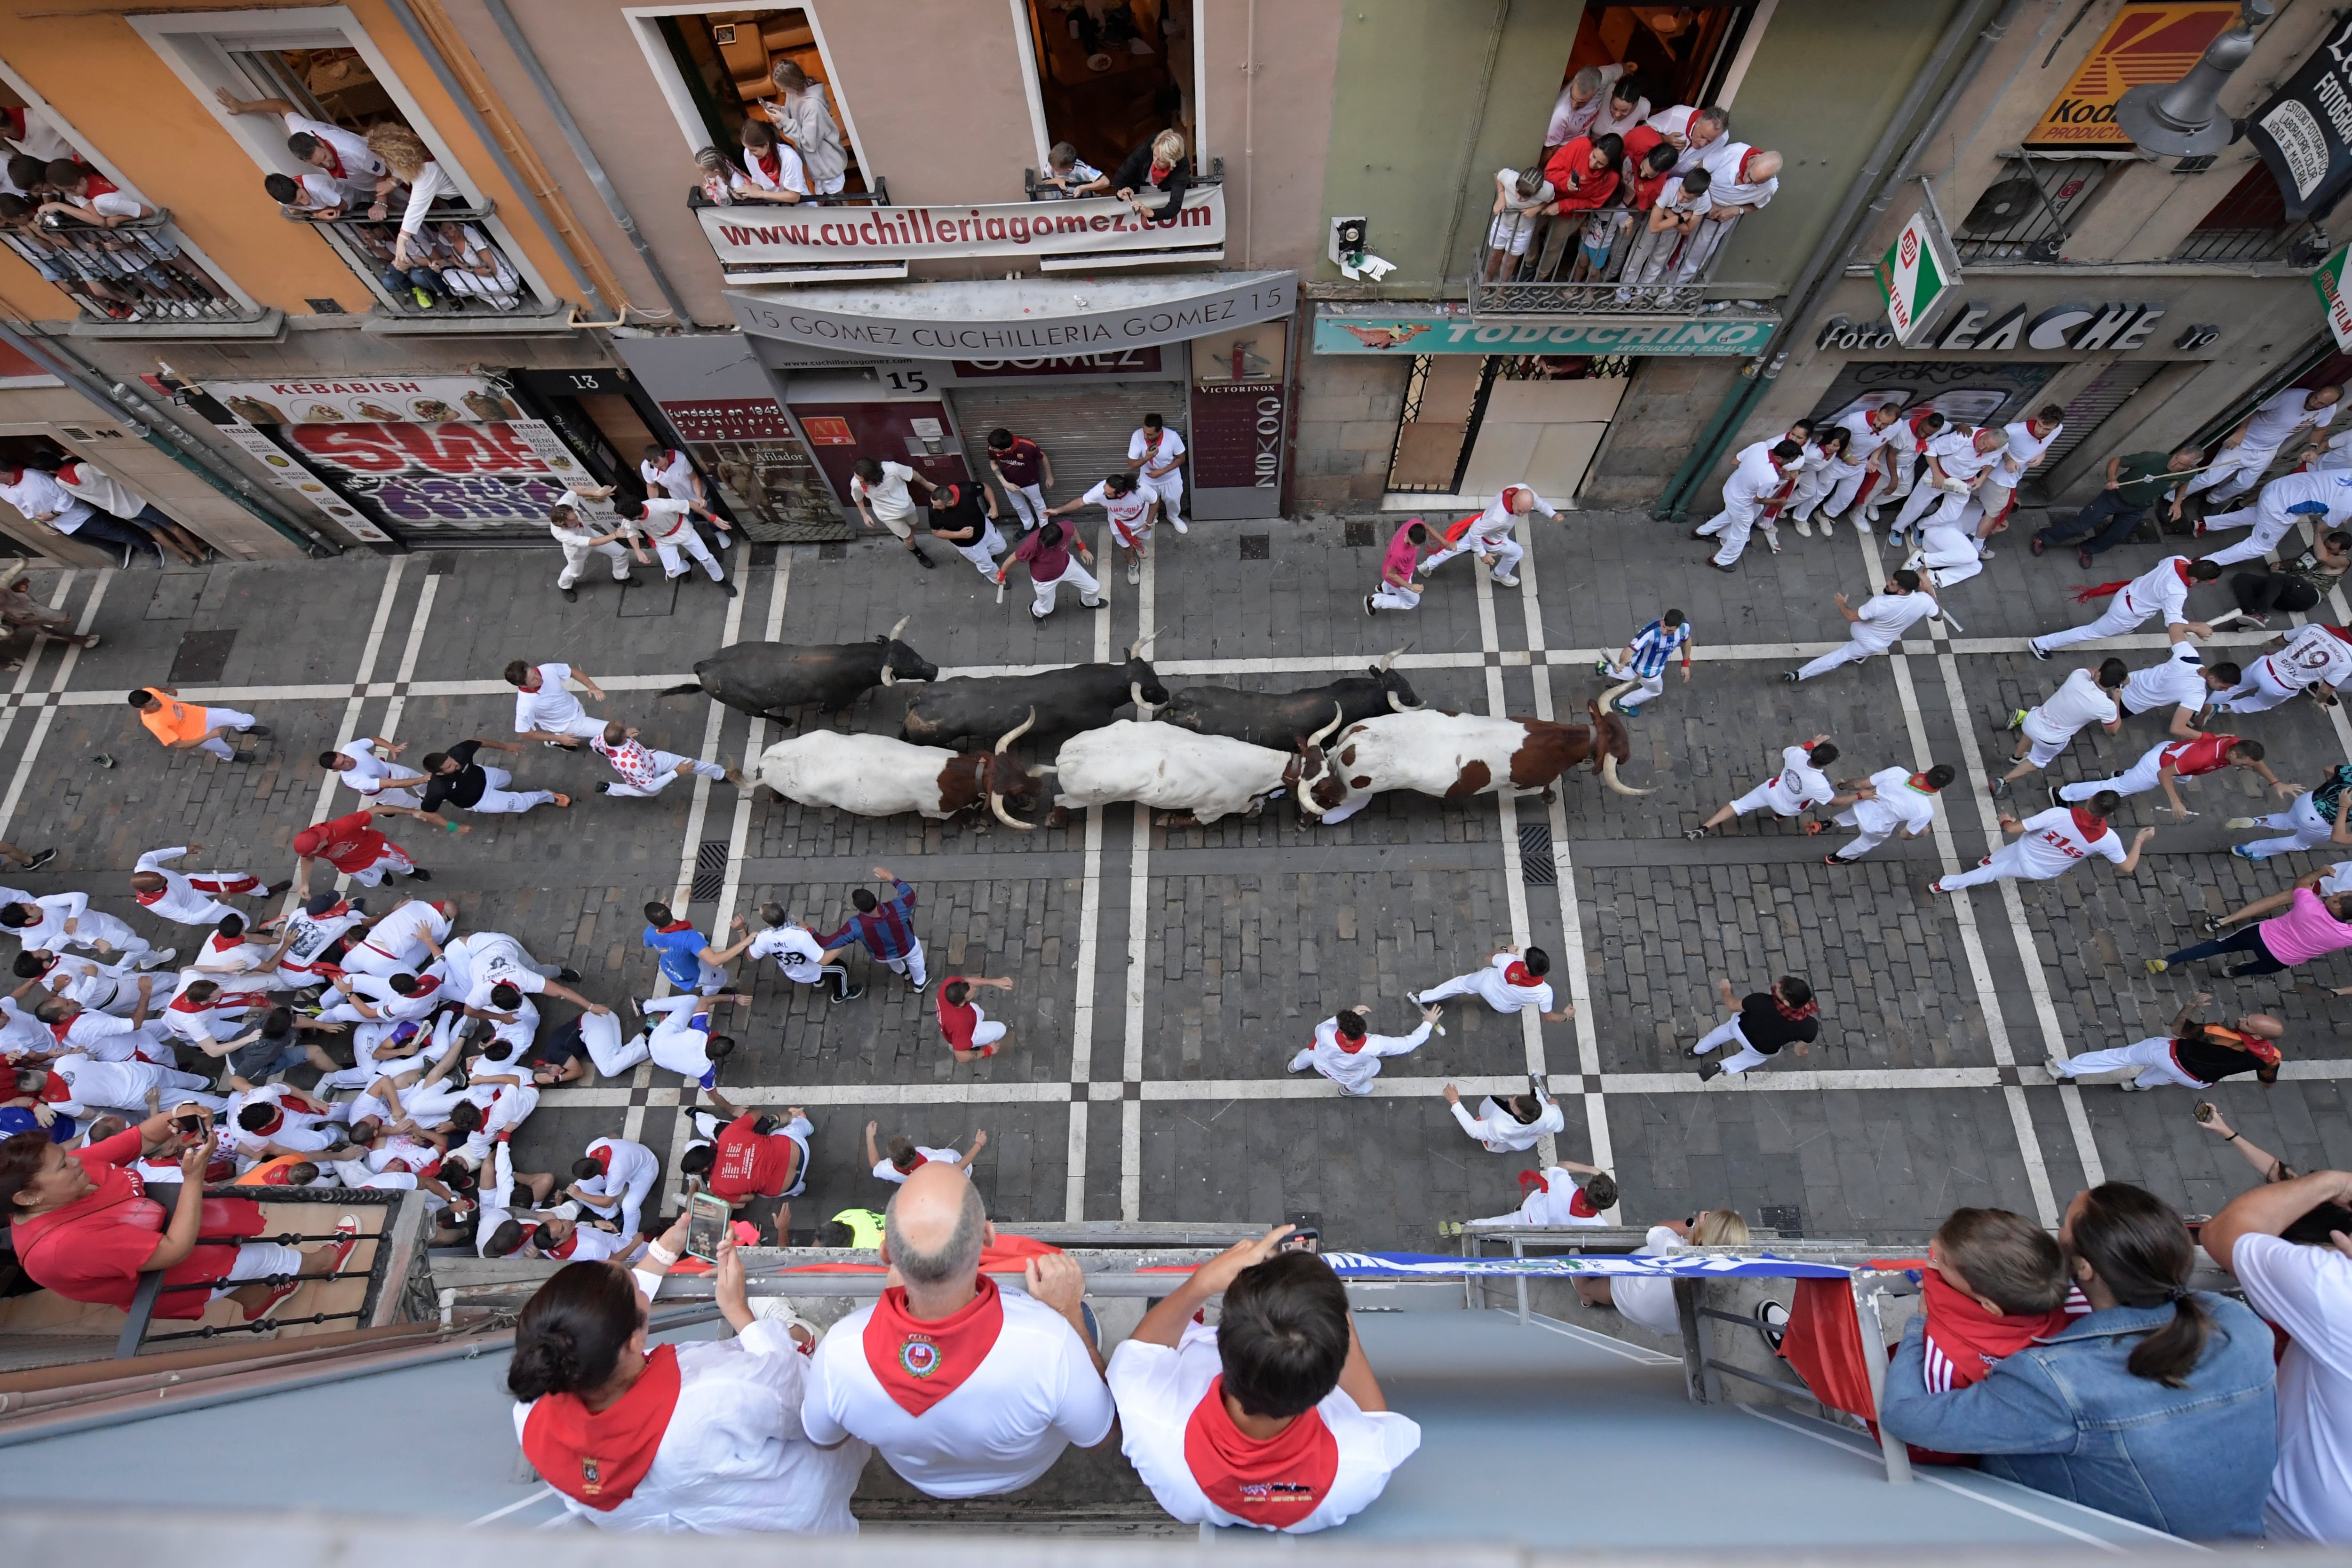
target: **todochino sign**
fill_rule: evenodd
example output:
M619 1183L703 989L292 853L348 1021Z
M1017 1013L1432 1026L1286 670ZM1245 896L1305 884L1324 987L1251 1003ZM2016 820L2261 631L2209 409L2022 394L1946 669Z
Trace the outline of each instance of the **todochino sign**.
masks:
M975 206L862 207L747 204L698 208L698 215L721 263L731 267L804 265L1009 256L1091 255L1219 246L1225 237L1225 218L1222 186L1192 187L1178 215L1165 220L1144 218L1122 202L1108 198Z

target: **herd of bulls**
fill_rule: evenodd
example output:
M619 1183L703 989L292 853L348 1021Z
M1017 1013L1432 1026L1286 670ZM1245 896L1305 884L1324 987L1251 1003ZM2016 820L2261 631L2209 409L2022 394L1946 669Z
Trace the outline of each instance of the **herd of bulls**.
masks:
M1087 664L1026 675L940 679L938 668L899 640L907 621L866 643L813 645L736 643L694 666L697 682L668 688L662 695L705 693L730 708L793 727L802 707L842 713L877 687L900 705L899 737L813 727L770 746L759 762L762 781L787 800L872 817L911 812L938 821L984 809L1015 831L1061 823L1071 810L1127 800L1199 823L1260 810L1266 800L1292 791L1304 819L1340 822L1377 794L1398 789L1453 799L1502 790L1543 792L1581 762L1619 794L1643 795L1617 779L1631 745L1623 720L1603 701L1588 704L1591 725L1450 713L1423 707L1389 654L1361 675L1279 695L1201 685L1169 693L1146 656L1153 637L1140 639L1121 664ZM1023 763L1012 749L1060 743L1053 763Z

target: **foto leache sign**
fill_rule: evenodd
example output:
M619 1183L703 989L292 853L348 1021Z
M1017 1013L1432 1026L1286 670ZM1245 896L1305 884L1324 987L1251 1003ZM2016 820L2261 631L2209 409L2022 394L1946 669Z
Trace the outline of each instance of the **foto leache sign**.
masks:
M1924 208L1911 217L1874 268L1888 317L1899 344L1913 345L1940 303L1960 281L1959 267L1930 210Z

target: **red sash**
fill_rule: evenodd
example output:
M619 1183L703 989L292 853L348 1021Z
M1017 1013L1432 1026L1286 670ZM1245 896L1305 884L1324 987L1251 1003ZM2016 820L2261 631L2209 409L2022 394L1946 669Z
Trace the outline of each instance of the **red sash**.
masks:
M1328 1498L1338 1469L1338 1443L1318 1410L1309 1409L1272 1438L1255 1439L1239 1431L1223 1404L1221 1376L1213 1380L1184 1427L1184 1450L1187 1467L1209 1501L1227 1513L1257 1525L1279 1529L1305 1519Z
M526 1420L521 1444L525 1455L544 1481L563 1494L598 1511L609 1511L629 1500L652 1466L681 1392L682 1377L674 1346L661 1345L648 1354L644 1372L621 1399L601 1413L592 1413L576 1393L550 1394L536 1401Z
M885 1393L906 1412L919 1417L952 1393L983 1363L1004 1326L1003 1302L996 1282L982 1273L974 1300L944 1320L917 1320L907 1312L905 1288L894 1286L884 1292L864 1331L862 1343L867 1364Z

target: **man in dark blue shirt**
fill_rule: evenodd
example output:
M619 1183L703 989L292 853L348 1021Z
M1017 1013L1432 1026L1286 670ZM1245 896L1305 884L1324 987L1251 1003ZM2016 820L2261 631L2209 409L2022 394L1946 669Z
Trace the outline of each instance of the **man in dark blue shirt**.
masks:
M908 977L919 995L928 987L924 951L911 926L911 915L918 900L915 888L879 865L873 870L876 879L892 883L895 893L887 902L865 888L854 890L850 897L858 913L836 931L817 940L828 953L853 937L866 948L870 956L884 963L892 971Z

